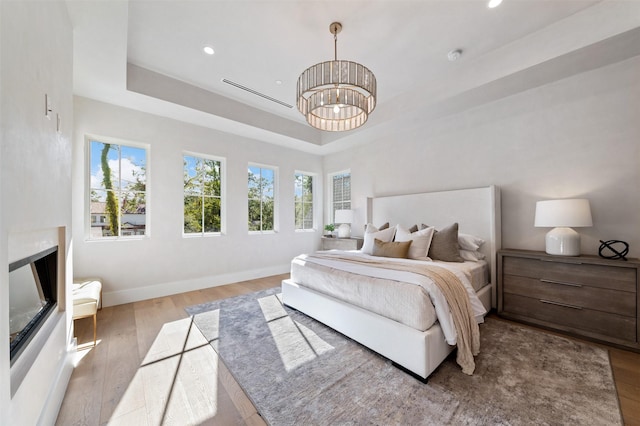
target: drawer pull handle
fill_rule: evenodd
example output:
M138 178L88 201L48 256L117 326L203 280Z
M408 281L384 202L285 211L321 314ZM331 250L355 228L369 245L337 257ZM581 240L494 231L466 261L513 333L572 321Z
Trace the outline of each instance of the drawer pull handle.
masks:
M570 308L580 310L584 309L583 308L579 306L573 305L557 302L545 300L543 299L539 299L540 302L547 304L555 305Z
M559 281L550 280L544 279L540 279L541 282L545 283L556 284L574 287L583 287L583 285L581 284L574 283L570 283Z
M539 258L540 261L545 262L549 262L572 264L580 265L584 263L580 261L573 261L564 259L560 262L558 260L554 259Z

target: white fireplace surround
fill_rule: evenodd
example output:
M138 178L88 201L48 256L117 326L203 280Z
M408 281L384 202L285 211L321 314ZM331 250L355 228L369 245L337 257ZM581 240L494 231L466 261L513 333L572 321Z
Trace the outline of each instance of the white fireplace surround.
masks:
M75 349L70 317L66 311L67 301L66 296L68 251L66 241L66 227L10 233L8 237L8 264L23 259L58 245L57 306L34 335L10 367L10 389L13 402L12 410L31 410L30 402L40 401L43 405L39 419L55 418L66 389L67 384L73 369L71 354ZM64 342L65 350L61 351L61 342Z

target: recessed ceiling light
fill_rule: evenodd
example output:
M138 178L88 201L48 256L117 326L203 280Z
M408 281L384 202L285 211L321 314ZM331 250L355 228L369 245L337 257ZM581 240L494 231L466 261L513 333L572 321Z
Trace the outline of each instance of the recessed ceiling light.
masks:
M447 56L448 60L453 62L460 58L460 57L462 54L462 50L460 49L456 49L449 52L448 52Z
M490 0L488 4L489 9L490 8L494 8L498 6L502 3L502 0Z
M213 55L215 53L214 50L211 46L205 46L203 49L204 53L208 54L209 55Z
M275 83L277 85L282 85L283 81L282 83L282 80L276 80Z

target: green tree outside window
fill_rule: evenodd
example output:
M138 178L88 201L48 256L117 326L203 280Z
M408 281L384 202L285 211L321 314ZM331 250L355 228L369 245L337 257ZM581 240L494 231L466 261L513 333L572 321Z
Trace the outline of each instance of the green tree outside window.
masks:
M313 229L314 225L313 220L313 176L301 172L295 173L294 182L294 195L295 217L295 229L300 230L304 230Z
M222 184L222 165L221 161L186 155L183 157L184 173L184 225L183 230L185 234L208 233L214 233L221 232L222 226L221 220L222 198L221 190Z
M275 198L274 200L275 170L270 168L258 166L248 166L248 227L249 231L274 231Z
M92 140L89 144L90 156L90 185L89 189L91 234L89 238L96 239L108 237L128 237L145 235L147 231L146 222L146 165L147 149Z

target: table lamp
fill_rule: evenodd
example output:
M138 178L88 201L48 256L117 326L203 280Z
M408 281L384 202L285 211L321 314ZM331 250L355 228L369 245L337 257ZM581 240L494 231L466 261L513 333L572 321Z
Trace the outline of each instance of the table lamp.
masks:
M552 227L554 228L546 234L545 241L545 249L547 254L566 256L576 256L580 255L580 236L572 227L591 227L593 225L589 201L586 199L562 199L558 200L537 201L536 205L535 220L535 227Z
M338 228L338 238L349 238L351 233L350 225L353 221L353 210L335 210L335 223L341 224Z

